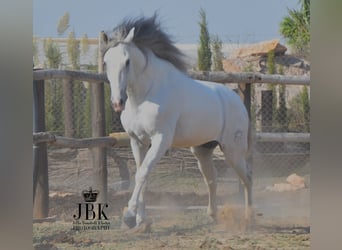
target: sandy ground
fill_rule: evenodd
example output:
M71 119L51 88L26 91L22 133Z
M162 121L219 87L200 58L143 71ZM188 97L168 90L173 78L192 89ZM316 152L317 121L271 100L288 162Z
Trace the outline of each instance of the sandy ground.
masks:
M82 202L81 190L88 188L91 173L79 153L63 152L59 158L55 155L49 157L50 205L49 216L56 217L53 222L33 223L33 242L35 249L259 249L310 249L310 187L309 176L305 176L306 187L298 190L281 192L271 191L266 187L279 182L285 181L286 177L258 179L254 191L253 221L248 232L244 227L242 200L238 193L238 181L233 178L220 177L218 187L218 200L219 208L218 219L216 223L206 215L207 196L206 189L201 176L192 169L181 171L162 167L151 176L146 198L147 208L147 215L151 224L146 225L143 230L135 231L121 228L121 220L122 212L130 197L132 187L127 190L116 190L110 188L108 194L108 207L106 211L110 225L108 230L73 230L73 215L77 213L77 204ZM112 161L108 159L109 171L109 186L114 187L119 180L117 169ZM175 157L174 162L162 161L161 166L177 164L179 158ZM132 159L128 158L128 167L133 168Z

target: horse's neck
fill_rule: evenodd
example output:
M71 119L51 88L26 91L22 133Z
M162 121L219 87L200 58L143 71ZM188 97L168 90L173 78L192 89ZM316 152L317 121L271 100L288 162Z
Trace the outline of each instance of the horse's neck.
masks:
M166 82L167 75L170 74L170 71L177 70L173 66L161 59L157 58L154 54L150 53L148 56L148 60L145 68L142 74L137 77L137 81L133 82L133 86L127 88L127 94L130 102L135 106L137 106L144 101L151 92L157 89Z

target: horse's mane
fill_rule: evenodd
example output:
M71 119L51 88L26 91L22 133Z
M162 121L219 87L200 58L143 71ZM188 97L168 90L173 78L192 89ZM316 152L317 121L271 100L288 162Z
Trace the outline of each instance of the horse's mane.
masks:
M107 50L112 47L114 47L119 43L124 41L130 30L134 27L135 29L133 40L132 41L145 55L149 49L158 57L167 61L168 61L181 71L186 72L187 65L183 59L184 55L179 49L175 47L171 38L161 29L161 25L159 21L157 21L157 15L156 13L151 17L147 18L143 17L132 19L126 19L124 20L110 32L106 32L106 36L108 40L105 50Z

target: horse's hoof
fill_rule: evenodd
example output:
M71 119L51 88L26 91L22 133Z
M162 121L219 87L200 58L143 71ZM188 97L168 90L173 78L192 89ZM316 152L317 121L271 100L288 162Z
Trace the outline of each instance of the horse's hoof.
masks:
M213 224L214 225L218 223L218 220L216 215L212 215L214 216L209 216L209 224Z
M150 233L151 231L152 220L148 219L147 219L143 221L138 225L134 228L130 230L130 232L135 233Z
M136 226L136 216L132 216L126 217L125 215L123 218L123 221L130 229Z
M216 222L217 220L217 209L209 209L207 211L207 215L214 221L212 222Z

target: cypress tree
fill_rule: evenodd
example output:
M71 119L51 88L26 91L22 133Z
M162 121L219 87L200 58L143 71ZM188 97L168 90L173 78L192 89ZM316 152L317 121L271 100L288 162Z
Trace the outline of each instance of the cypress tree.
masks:
M45 98L46 120L46 130L53 132L57 134L62 134L63 128L64 130L64 125L59 121L63 118L60 117L63 116L62 107L62 91L60 81L56 79L46 80L45 89ZM47 61L45 65L50 68L59 68L62 60L62 55L58 46L51 38L47 38L49 39L44 40L44 50Z
M212 55L210 47L210 40L209 33L207 27L206 15L205 11L201 8L199 12L201 21L199 22L200 28L200 42L198 50L198 70L205 71L210 71L211 67L211 57Z
M82 38L81 41L81 50L83 55L85 55L89 50L89 40L87 34L85 33Z
M287 115L286 98L285 96L286 92L286 84L285 86L284 84L279 86L279 107L277 111L276 117L277 121L279 124L282 131L282 132L286 132L288 129L288 119ZM283 67L282 68L281 64L278 70L280 75L282 75L284 74Z
M301 101L303 113L304 125L304 131L306 132L310 132L310 106L309 95L307 86L303 86L303 88L301 94Z
M38 44L38 39L35 37L33 37L33 61L34 65L38 65L39 63L38 46L37 42Z
M277 111L277 86L273 84L272 84L268 87L272 92L272 127L274 127L275 120ZM267 57L267 73L270 74L276 74L276 69L274 55L275 57L274 50L272 50L268 52Z
M69 61L71 65L72 69L79 69L80 59L80 43L75 37L75 32L73 31L71 31L68 36L67 44L67 48Z
M215 35L212 40L211 46L212 44L212 48L213 54L212 52L213 64L213 71L223 71L223 65L222 61L224 57L222 51L222 42L218 36L219 35Z
M47 38L49 39L44 40L44 47L45 55L48 61L47 62L49 68L59 68L60 65L62 61L62 55L58 46L51 38Z
M82 108L83 94L82 96L83 89L83 85L78 81L70 82L66 81L63 85L65 96L64 102L65 102L64 108L65 108L64 112L67 114L65 124L67 124L67 119L72 119L72 125L67 130L73 131L73 137L82 137L83 123L83 118L84 114ZM74 31L70 31L68 36L67 45L67 51L69 62L73 70L78 70L80 67L80 42L76 39Z

